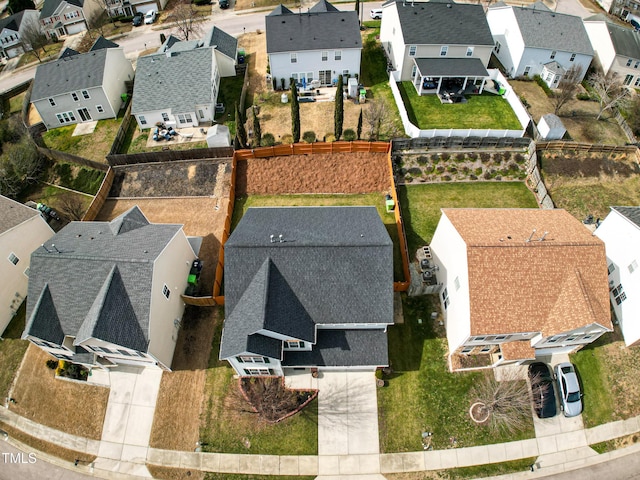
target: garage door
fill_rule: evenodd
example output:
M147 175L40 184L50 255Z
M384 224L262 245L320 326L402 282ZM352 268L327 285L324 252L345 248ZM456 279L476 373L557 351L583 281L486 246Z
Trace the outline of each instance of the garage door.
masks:
M151 2L153 3L149 3L137 5L135 7L136 12L139 12L145 14L149 11L152 10L157 10L157 6L155 2Z
M82 32L86 30L86 25L83 21L78 23L66 26L66 30L68 35L71 35Z

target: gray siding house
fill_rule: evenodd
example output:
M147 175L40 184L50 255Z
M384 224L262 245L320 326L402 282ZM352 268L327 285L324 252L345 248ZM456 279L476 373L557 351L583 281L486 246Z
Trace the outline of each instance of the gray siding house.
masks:
M13 58L22 54L31 49L30 45L24 43L21 37L24 31L32 25L38 25L39 12L36 10L24 10L4 18L0 20L0 59L4 60Z
M100 14L100 3L95 0L45 0L39 18L46 35L50 38L62 38L82 32L88 29L87 18Z
M357 12L353 11L341 11L325 0L321 0L306 12L296 14L282 5L275 8L265 19L268 55L271 75L280 87L283 78L287 89L291 78L296 82L307 85L314 81L326 86L336 83L339 75L355 76L360 73L362 43Z
M93 367L107 368L122 364L170 369L184 307L181 296L187 286L187 277L196 254L180 225L151 224L136 206L109 222L72 222L32 253L26 316L27 320L23 336L56 358Z
M117 117L118 112L123 102L121 95L126 92L125 82L132 80L134 75L132 65L125 57L122 48L103 48L82 54L72 51L70 55L64 55L57 61L39 65L34 78L31 100L47 129L83 122Z
M290 369L346 369L369 370L388 365L387 326L393 323L393 245L375 207L286 207L282 208L249 208L225 244L225 320L221 342L220 359L227 360L240 376L283 375Z

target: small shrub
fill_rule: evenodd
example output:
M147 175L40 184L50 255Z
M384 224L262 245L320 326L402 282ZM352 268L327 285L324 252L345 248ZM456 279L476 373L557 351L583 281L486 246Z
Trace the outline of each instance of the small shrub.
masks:
M534 75L534 79L536 82L543 90L548 97L552 98L554 95L552 91L548 86L544 80L538 75Z
M405 181L406 183L410 183L413 179L414 178L410 175L406 175L405 177Z
M418 167L413 167L408 169L408 173L412 175L413 176L418 176L422 174L422 170Z
M514 172L518 171L520 167L519 167L517 163L513 161L512 161L507 164L507 170Z
M470 176L469 174L469 179L471 180L475 180L474 181L478 179L478 176L474 175L476 174L471 174Z
M506 161L510 160L512 153L508 151L504 152L503 151L502 157L504 161Z
M450 175L446 174L441 176L442 180L447 181L451 181L452 179L452 177Z
M524 96L520 96L519 98L522 104L525 108L529 108L530 106L530 105Z
M460 152L461 153L457 153L455 157L457 161L461 162L465 160L466 156L464 153Z
M429 166L424 167L424 173L426 174L430 174L434 172L435 168L435 166L431 165L427 165Z
M475 152L471 152L467 154L467 155L470 160L474 161L478 158L478 154Z
M451 165L447 167L447 170L449 173L456 174L458 170L456 170L458 169L454 166Z
M286 145L294 143L293 142L293 136L290 134L283 134L280 140L281 142L281 143Z
M444 161L446 161L450 159L450 154L446 152L444 152L440 154L441 159Z
M436 154L431 157L432 164L437 165L441 159L440 156L441 155Z
M595 99L591 94L584 92L580 92L582 93L578 93L576 96L577 99L583 101L597 101L596 97Z
M302 138L304 142L309 143L313 143L316 141L316 137L315 132L311 131L305 131L303 134Z
M262 136L260 144L262 146L271 146L275 145L275 138L273 134L269 133L263 133Z
M326 142L335 142L336 140L336 138L334 134L333 133L329 133L325 135L324 140Z
M354 130L350 129L347 129L343 131L343 139L346 141L353 141L357 139L357 136Z
M486 163L490 161L491 159L491 154L487 152L481 152L480 154L480 158L483 163Z
M470 171L470 168L466 165L461 168L462 172L466 175L468 175Z
M500 175L496 175L495 178L496 181L500 181L502 180L502 176Z
M517 153L515 156L515 161L519 164L520 164L524 163L525 159L524 155L520 154L522 153Z
M418 164L423 166L427 164L429 161L429 159L425 156L419 156L416 161L417 161Z
M436 171L441 174L442 173L445 171L445 167L443 165L439 165L436 167Z
M58 361L56 360L51 359L46 361L46 365L49 369L53 370L57 369L58 365Z

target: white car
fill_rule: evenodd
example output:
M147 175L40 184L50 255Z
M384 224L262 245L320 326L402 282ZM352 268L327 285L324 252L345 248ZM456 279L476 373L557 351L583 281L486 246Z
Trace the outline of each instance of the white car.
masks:
M574 366L568 362L557 364L554 369L560 398L561 407L565 416L570 417L579 415L582 411L582 395Z
M382 9L371 9L370 12L370 17L373 19L381 19L382 17Z
M150 10L145 14L144 21L145 24L153 24L156 19L157 14L156 14L155 10Z

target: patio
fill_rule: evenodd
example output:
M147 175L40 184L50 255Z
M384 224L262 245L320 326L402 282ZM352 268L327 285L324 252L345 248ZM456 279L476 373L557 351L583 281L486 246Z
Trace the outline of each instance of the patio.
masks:
M208 125L200 127L189 127L172 129L171 131L167 129L159 127L151 127L146 145L148 147L152 147L193 142L206 142ZM158 139L154 141L154 133L158 128ZM170 131L175 132L175 134L171 134Z
M473 94L482 94L486 82L490 77L486 69L478 58L414 58L414 65L412 77L412 82L419 96L437 94L442 103L466 103L464 95Z

